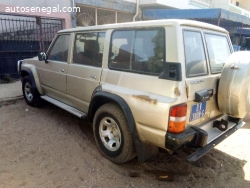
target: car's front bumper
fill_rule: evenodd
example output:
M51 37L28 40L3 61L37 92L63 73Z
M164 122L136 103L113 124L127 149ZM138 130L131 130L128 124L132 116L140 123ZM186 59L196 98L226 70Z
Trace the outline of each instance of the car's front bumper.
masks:
M243 126L244 126L245 122L242 121L238 123L234 123L234 125L225 131L223 131L221 135L213 140L209 142L208 141L208 133L204 130L197 127L190 127L183 132L179 134L174 134L168 133L166 134L166 138L165 145L167 149L174 151L178 150L185 146L185 147L189 147L196 151L194 151L187 159L189 161L195 161L197 160L208 152L212 149L218 144L236 131Z

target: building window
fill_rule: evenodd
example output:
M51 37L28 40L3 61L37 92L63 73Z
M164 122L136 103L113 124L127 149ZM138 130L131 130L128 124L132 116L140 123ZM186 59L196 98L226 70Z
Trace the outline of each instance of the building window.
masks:
M135 15L126 13L118 12L117 15L117 23L121 23L131 21L133 21L133 16Z
M116 23L116 12L114 11L105 10L101 9L97 9L97 25L109 24Z
M210 7L211 3L211 0L190 0L190 2L201 6Z
M133 21L133 17L134 15L129 13L114 11L115 10L100 9L98 8L85 6L81 5L77 5L79 8L80 6L80 12L77 12L76 19L76 25L80 27L85 26L101 25L105 24L118 23L129 22Z
M236 2L236 6L239 6L239 2L237 0Z

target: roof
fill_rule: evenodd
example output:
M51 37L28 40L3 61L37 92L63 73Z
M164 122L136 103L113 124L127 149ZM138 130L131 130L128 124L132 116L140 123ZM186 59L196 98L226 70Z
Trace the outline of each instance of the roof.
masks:
M140 27L155 27L159 26L176 25L181 25L197 27L201 28L205 28L213 30L215 30L223 32L227 32L227 31L220 27L215 26L210 24L200 22L192 20L172 19L164 19L162 20L157 20L143 21L131 22L112 24L100 25L96 26L78 27L77 28L65 29L58 32L60 33L65 32L69 32L88 31L98 30L111 29L118 29L116 28L122 29Z
M143 12L143 19L145 20L166 19L192 19L209 23L223 27L250 27L250 18L247 17L242 15L238 14L222 9L144 9Z

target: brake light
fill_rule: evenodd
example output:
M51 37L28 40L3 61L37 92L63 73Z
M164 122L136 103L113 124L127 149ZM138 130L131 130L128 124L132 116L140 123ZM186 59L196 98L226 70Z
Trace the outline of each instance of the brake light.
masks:
M185 130L186 122L187 106L186 104L182 105L173 107L170 111L170 117L168 129L168 132L175 133L179 133L184 131Z

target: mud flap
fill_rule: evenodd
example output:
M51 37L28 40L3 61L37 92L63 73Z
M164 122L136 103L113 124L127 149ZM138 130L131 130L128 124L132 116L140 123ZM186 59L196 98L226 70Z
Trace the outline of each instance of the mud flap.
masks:
M144 162L152 158L157 155L159 151L158 147L152 145L150 144L140 142L142 141L136 140L135 142L135 146L136 148L138 161L143 162Z

